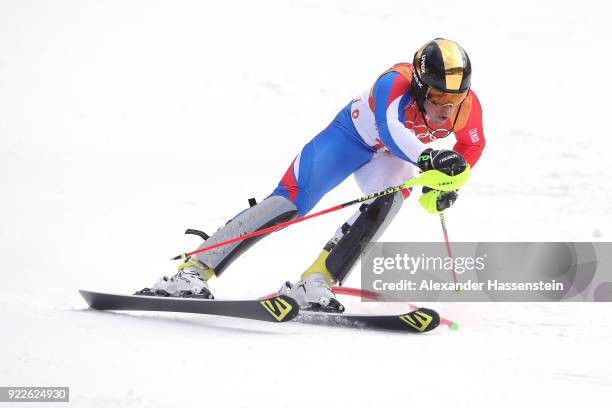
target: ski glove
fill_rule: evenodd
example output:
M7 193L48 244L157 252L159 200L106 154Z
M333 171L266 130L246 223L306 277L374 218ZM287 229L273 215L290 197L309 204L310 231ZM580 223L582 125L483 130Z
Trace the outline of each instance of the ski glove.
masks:
M450 176L454 176L463 172L467 168L467 163L460 153L450 150L435 150L428 148L421 153L417 163L419 168L423 172L434 169Z
M420 205L428 212L434 214L439 214L451 207L458 197L458 190L450 191L443 191L432 189L428 187L423 187L422 194L419 200Z
M465 170L467 165L463 157L457 152L450 150L435 150L428 148L422 152L418 159L418 166L422 172L434 169L451 176L459 174ZM423 195L419 198L419 202L424 209L433 214L438 214L449 208L456 201L458 194L457 190L453 191L439 191L425 186L422 190Z

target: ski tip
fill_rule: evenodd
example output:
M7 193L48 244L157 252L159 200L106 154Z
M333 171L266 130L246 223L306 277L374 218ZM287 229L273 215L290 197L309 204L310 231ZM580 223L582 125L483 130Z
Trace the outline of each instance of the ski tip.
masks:
M78 291L79 293L86 302L88 305L88 306L93 308L92 304L94 303L93 300L93 292L92 292L85 290L79 289Z
M458 323L454 322L453 321L449 327L451 330L456 331L460 328L459 327Z
M103 293L84 290L79 290L79 292L90 308L98 310L110 310L113 304L111 297L112 298L117 296Z

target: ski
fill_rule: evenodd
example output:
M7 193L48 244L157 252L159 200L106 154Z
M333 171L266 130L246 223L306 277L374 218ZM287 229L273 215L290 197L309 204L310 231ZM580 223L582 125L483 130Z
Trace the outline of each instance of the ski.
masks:
M439 326L440 322L440 317L437 312L431 309L424 308L420 308L405 314L391 315L336 313L309 311L301 310L294 321L311 324L368 329L387 331L418 333L422 333L430 331Z
M90 307L99 310L155 311L206 314L258 320L272 322L286 322L296 317L299 311L299 306L292 298L282 295L276 296L263 300L223 300L182 297L172 297L129 295L122 295L79 290L80 293Z
M233 317L273 322L284 322L292 320L302 323L389 331L416 333L429 332L439 326L440 318L437 312L431 309L421 308L404 314L390 315L336 313L301 310L295 301L291 298L283 295L257 300L231 300L203 299L184 297L170 297L115 294L78 290L92 310L152 311L206 314Z

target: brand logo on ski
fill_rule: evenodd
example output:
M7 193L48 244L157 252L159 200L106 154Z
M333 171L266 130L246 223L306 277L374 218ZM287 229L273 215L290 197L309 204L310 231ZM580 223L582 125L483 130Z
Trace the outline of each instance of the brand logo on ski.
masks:
M427 328L432 321L433 317L424 312L420 311L416 311L400 316L400 319L409 325L413 327L419 331L422 332L427 329Z
M261 301L260 303L277 321L282 322L292 309L292 305L285 300L279 297Z

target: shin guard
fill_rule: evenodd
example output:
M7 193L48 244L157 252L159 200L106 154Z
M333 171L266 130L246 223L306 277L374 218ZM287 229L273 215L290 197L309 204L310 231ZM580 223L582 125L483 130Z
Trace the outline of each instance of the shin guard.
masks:
M228 222L202 244L200 248L253 232L262 229L293 219L298 213L296 206L289 200L281 196L270 196L258 204L246 209ZM239 256L267 234L264 234L198 254L197 255L198 260L213 270L218 277L224 269Z
M334 281L342 284L349 275L353 267L363 253L367 251L370 244L378 239L398 212L404 200L402 191L376 198L369 204L363 204L360 208L356 218L353 216L350 221L344 224L333 239L328 242L325 249L330 252L325 261L326 266Z

